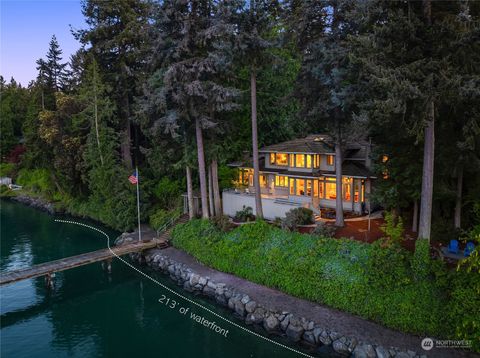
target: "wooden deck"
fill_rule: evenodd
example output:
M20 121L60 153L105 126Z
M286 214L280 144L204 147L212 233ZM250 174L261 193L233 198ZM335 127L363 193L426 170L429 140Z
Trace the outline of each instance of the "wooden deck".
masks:
M69 257L32 266L28 268L4 272L0 274L0 285L3 285L26 279L44 276L81 266L96 262L107 261L113 259L115 255L120 256L153 248L158 247L166 246L167 243L165 238L161 237L159 239L155 239L145 242L127 244L111 248L111 252L108 248L87 253Z

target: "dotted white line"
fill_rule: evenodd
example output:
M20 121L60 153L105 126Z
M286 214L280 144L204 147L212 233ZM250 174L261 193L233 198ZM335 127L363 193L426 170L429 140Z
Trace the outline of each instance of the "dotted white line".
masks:
M107 246L112 254L126 265L133 269L148 279L177 296L197 306L215 316L246 332L247 332L269 342L298 354L310 358L314 358L314 357L290 347L286 346L267 337L263 336L244 327L236 323L225 318L217 313L186 297L166 286L138 269L123 259L114 252L110 247L110 238L108 234L101 230L95 227L82 223L74 221L55 219L56 222L66 223L80 225L96 231L104 235L107 239Z

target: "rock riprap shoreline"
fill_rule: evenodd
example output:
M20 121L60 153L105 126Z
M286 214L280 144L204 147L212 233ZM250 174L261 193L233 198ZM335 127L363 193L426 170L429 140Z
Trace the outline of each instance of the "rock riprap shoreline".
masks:
M142 254L137 253L130 256L133 260L146 264L152 268L167 274L174 281L186 291L205 296L215 300L217 304L227 307L238 317L242 319L248 325L255 325L263 327L268 333L287 336L292 342L296 342L319 348L325 346L329 346L337 353L346 356L362 358L408 358L427 357L410 350L405 351L394 347L385 347L360 341L354 337L349 337L323 326L319 323L304 317L299 317L287 311L273 311L266 308L262 303L251 299L249 295L241 292L235 288L220 282L215 282L207 276L201 276L185 264L174 260L155 249Z

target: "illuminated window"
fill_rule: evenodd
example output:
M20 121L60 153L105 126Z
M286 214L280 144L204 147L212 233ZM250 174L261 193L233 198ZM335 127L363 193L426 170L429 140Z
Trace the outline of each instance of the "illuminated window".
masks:
M260 186L263 187L267 187L267 179L265 175L261 175L259 176Z
M288 154L284 153L276 153L276 164L280 166L287 166L288 164Z
M275 164L275 153L270 153L270 164Z
M336 198L336 187L335 178L328 178L326 179L325 190L325 198L328 199L335 200Z
M294 179L290 179L289 182L289 191L290 195L294 195L295 192L294 187L295 180Z
M314 168L319 168L319 165L320 157L317 153L315 156L314 154Z
M343 190L342 195L344 200L349 201L351 200L351 189L352 179L350 178L346 178L344 177L342 181L343 181L342 190Z
M319 181L319 198L324 198L324 185L325 185L324 181Z
M310 180L306 180L306 195L308 196L312 196L312 181Z
M295 156L294 154L290 154L289 157L290 161L289 159L290 165L289 163L290 167L295 167Z
M305 180L303 179L296 179L296 187L295 194L300 196L301 195L305 195Z
M313 183L314 197L318 197L319 195L319 190L318 192L319 186L319 182L318 180L314 180Z
M332 166L334 165L334 156L332 155L327 155L327 165Z
M389 158L388 155L383 155L382 157L382 161L383 163L387 162Z
M305 167L305 156L302 154L297 154L295 155L296 159L296 167L303 168Z
M310 155L306 155L306 168L312 168L312 156Z
M275 179L275 185L278 187L287 187L288 185L288 177L286 176L276 176Z
M361 201L360 194L360 183L357 179L354 183L354 202L356 202L357 203Z
M253 179L253 174L249 174L248 178L249 184L249 186L254 186Z

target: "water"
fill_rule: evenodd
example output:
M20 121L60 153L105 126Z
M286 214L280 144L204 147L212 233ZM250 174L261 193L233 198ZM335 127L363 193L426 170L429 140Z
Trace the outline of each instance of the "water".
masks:
M160 287L115 259L111 275L102 270L100 262L59 273L55 276L55 286L53 290L46 289L43 278L26 280L1 287L0 310L0 352L2 357L174 357L296 357L301 356L236 328L206 312L173 296ZM16 203L1 201L1 238L0 271L16 269L106 247L106 239L100 234L86 228L73 225L54 222L52 216ZM178 312L158 303L158 299L164 294L179 301L179 306L186 307L229 330L227 338L200 325ZM141 266L142 271L229 319L235 320L229 311L214 305L209 301L188 294L174 286L167 277ZM118 233L93 223L89 223L106 231L113 239ZM284 344L290 344L280 337L270 337Z

